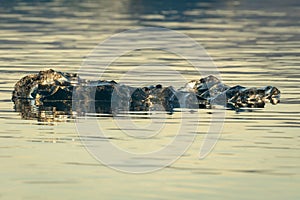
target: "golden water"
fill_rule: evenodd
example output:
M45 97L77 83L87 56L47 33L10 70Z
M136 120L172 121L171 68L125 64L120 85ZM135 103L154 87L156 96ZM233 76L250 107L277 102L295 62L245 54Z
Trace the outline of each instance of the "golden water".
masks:
M300 199L300 142L299 123L300 119L299 54L300 43L299 30L300 5L297 1L289 0L283 2L278 0L256 1L209 1L163 2L122 0L118 1L90 1L86 2L57 0L41 1L0 1L0 150L0 199L156 199ZM259 86L272 85L278 87L282 93L282 101L278 106L267 105L265 109L251 112L242 112L226 111L226 117L221 137L214 149L205 159L199 160L199 152L210 117L208 110L201 110L200 127L202 128L192 145L182 157L170 166L153 173L135 175L118 172L102 165L87 152L80 141L73 121L43 123L36 120L24 120L13 109L13 104L10 100L14 84L19 79L27 74L50 68L60 71L77 72L83 60L96 45L113 34L126 30L145 26L161 26L186 34L204 46L218 67L224 82L229 85ZM152 61L170 65L176 69L188 79L198 79L199 75L189 68L187 63L169 54L156 51L144 51L126 55L115 63L106 75L108 79L117 79L134 66ZM169 141L172 132L180 122L178 118L178 112L167 119L171 126L155 139L147 141L133 142L113 125L111 117L100 118L107 134L113 136L112 142L132 151L149 151L160 147ZM149 84L158 81L160 77L153 78L151 70L142 79ZM137 119L137 123L149 123L145 120Z

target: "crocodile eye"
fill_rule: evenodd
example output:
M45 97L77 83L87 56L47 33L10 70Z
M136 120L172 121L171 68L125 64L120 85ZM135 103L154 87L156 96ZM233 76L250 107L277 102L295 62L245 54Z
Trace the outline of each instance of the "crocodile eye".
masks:
M161 86L163 85L160 84L156 85L157 90L158 89L161 89L163 87Z
M264 90L265 94L270 94L270 92L271 92L273 87L271 86L267 86L267 88L266 86Z

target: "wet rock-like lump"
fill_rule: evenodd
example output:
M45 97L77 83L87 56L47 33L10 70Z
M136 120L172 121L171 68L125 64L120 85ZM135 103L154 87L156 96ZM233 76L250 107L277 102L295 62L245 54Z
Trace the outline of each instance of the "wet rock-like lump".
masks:
M63 111L68 111L72 110L72 103L78 104L78 108L84 111L90 111L89 102L94 101L93 108L97 113L110 113L122 111L140 111L163 110L168 112L172 112L174 108L213 108L219 106L237 110L244 107L251 108L263 108L266 103L276 104L280 102L280 92L276 87L270 86L259 88L248 88L241 86L237 86L231 87L222 83L219 79L211 75L200 79L191 81L181 88L177 90L171 86L165 87L161 85L137 88L126 85L119 84L114 81L91 81L82 79L76 74L60 72L51 70L41 71L39 73L25 76L16 83L12 96L12 100L14 101L16 110L20 110L24 109L24 104L34 105L38 107L48 108L51 107Z

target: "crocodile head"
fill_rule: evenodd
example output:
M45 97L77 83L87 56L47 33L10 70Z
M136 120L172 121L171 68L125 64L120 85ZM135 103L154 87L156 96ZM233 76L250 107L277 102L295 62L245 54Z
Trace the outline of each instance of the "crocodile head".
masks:
M271 86L267 86L264 88L265 94L265 99L274 105L278 104L280 101L280 95L281 93L279 89L275 87Z

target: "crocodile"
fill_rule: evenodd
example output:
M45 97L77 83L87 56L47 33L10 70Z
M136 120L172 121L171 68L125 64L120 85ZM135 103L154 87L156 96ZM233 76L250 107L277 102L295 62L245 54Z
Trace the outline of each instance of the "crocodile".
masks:
M42 115L45 111L60 112L70 114L74 112L73 108L78 108L77 113L91 112L112 114L122 111L151 111L160 110L172 113L177 108L191 108L196 109L200 108L207 109L215 108L219 106L233 110L239 110L243 108L263 108L266 103L276 104L280 102L280 90L273 86L267 86L259 88L255 87L246 87L238 85L232 87L221 82L221 80L212 75L186 83L183 87L176 89L172 86L163 86L159 84L155 86L141 87L134 87L118 83L114 81L101 80L93 81L80 78L78 74L57 71L51 69L28 75L20 79L15 85L12 95L12 100L15 105L15 110L22 113L22 118L36 118L37 113L29 112L33 105L35 110L39 110L38 115Z

